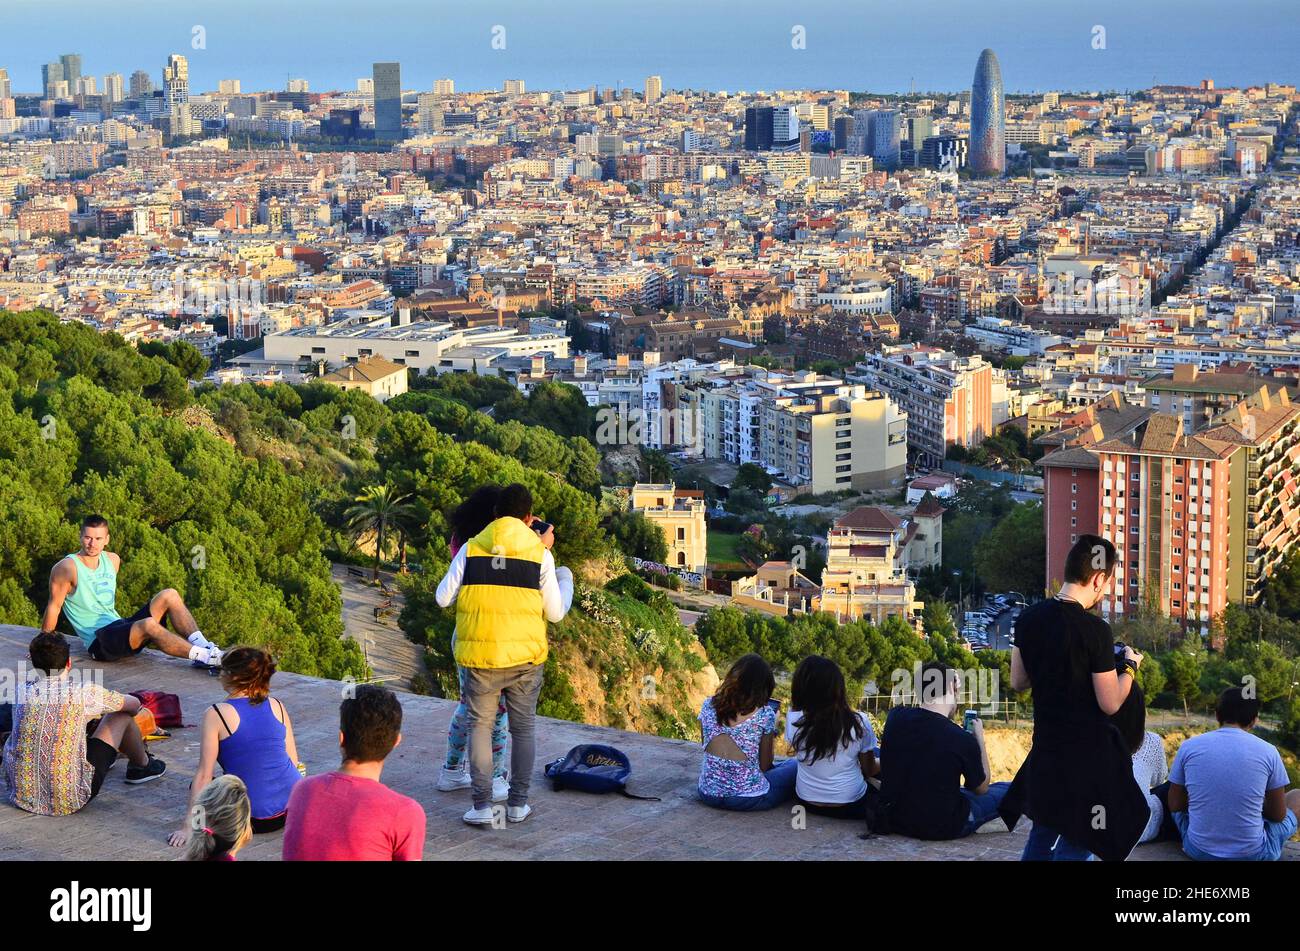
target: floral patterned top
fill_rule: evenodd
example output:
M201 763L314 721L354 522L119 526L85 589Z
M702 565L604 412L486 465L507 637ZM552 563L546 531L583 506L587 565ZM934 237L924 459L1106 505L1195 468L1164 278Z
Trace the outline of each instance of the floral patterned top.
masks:
M769 784L760 767L758 758L761 739L766 734L776 734L777 710L772 704L765 704L746 719L733 726L723 726L718 722L711 697L703 703L699 716L705 748L719 734L728 734L747 758L743 761L729 759L704 752L698 787L703 795L751 797L765 795L769 790Z
M105 713L121 710L125 702L123 695L106 689L92 682L72 680L65 677L41 678L25 686L14 708L12 732L5 746L3 760L8 802L26 811L49 816L68 815L84 807L91 797L93 768L86 758L87 723Z

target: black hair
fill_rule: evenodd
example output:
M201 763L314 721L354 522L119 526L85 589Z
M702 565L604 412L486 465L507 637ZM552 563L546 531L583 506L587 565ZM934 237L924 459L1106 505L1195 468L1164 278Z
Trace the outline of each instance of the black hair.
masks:
M1113 572L1117 559L1116 547L1108 540L1100 536L1091 534L1082 534L1071 548L1066 559L1064 571L1065 582L1086 585L1099 571L1108 576Z
M838 665L830 659L812 654L798 665L792 680L791 707L802 714L792 741L796 754L802 762L811 765L820 759L833 757L863 734L863 726L858 716L848 703L844 677Z
M51 675L62 672L68 665L70 653L66 638L59 632L42 631L33 638L29 644L29 655L33 668L44 671Z
M713 697L713 710L719 723L728 724L740 714L755 710L770 700L775 688L775 679L770 665L757 653L748 653L739 658L732 666Z
M1118 729L1132 756L1141 748L1145 736L1146 706L1144 694L1139 684L1134 681L1127 697L1119 709L1109 719Z
M376 685L363 684L355 687L355 695L342 702L340 709L340 727L346 759L356 762L382 762L396 745L400 734L403 714L400 702L392 691Z
M941 701L948 690L955 668L942 660L931 660L922 665L920 681L916 686L916 700L917 704Z
M1246 697L1241 687L1234 687L1224 690L1219 696L1216 707L1216 718L1221 725L1249 726L1258 719L1261 705L1257 697Z
M107 530L108 524L107 519L101 515L97 514L90 514L84 518L81 526L83 531L88 528L92 528L103 527Z
M494 519L496 506L501 494L501 487L494 485L484 485L475 490L452 512L450 523L453 539L461 544L476 536L486 528Z
M519 483L514 483L501 490L495 506L495 514L497 518L512 517L523 519L532 513L533 500L531 493L527 487Z

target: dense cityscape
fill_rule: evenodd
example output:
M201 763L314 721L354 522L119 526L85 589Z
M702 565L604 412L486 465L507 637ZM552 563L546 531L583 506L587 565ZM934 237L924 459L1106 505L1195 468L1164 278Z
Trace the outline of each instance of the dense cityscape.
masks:
M467 697L463 612L448 611L447 584L484 543L457 523L482 485L531 490L525 522L550 541L526 571L569 571L564 611L544 614L534 707L542 717L709 743L707 711L749 657L764 655L770 703L786 702L808 660L833 660L873 742L890 712L919 703L922 664L943 662L964 677L956 697L987 712L991 739L977 726L985 783L1024 773L1035 706L1014 645L1022 616L1079 590L1078 545L1099 535L1113 553L1094 606L1119 641L1103 661L1128 678L1168 750L1221 722L1224 689L1259 683L1263 730L1294 777L1300 745L1300 167L1296 84L1200 82L1135 89L1014 91L1015 61L972 46L967 88L890 94L848 89L681 89L667 72L628 84L552 90L503 75L498 89L460 89L454 76L411 90L399 61L358 62L355 89L323 89L291 75L282 90L253 89L236 74L199 89L186 51L94 76L79 52L49 53L39 75L0 68L0 500L14 516L0 531L0 625L47 630L60 618L51 567L99 524L74 521L102 508L136 574L121 581L134 599L160 588L195 608L175 655L216 673L235 643L273 649L283 672L454 700ZM494 823L486 783L505 783L475 772L470 825ZM470 759L439 774L438 790L470 789ZM511 789L509 823L528 818L527 783Z

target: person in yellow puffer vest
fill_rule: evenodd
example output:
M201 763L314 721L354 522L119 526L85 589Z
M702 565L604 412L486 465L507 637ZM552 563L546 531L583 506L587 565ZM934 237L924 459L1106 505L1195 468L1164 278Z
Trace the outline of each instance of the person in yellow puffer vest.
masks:
M559 622L568 611L574 594L570 569L555 566L551 552L555 530L549 525L541 535L535 527L531 494L524 485L513 484L502 490L496 505L496 519L459 549L438 587L435 598L441 607L456 606L455 662L465 670L464 701L468 710L470 772L473 806L463 817L468 824L485 825L492 823L492 728L500 699L504 697L511 739L510 780L506 819L519 823L531 815L528 794L535 757L535 714L548 651L547 622Z

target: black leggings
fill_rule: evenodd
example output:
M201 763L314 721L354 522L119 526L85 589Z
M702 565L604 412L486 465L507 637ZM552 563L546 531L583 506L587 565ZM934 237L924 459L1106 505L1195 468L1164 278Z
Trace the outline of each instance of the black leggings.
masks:
M805 807L809 813L834 818L862 820L866 818L867 810L866 805L869 797L876 793L869 787L868 792L854 802L834 805L826 805L810 803L796 797L796 803Z
M284 827L287 816L287 812L283 812L276 816L264 818L251 818L251 827L254 834L268 833L278 831Z

